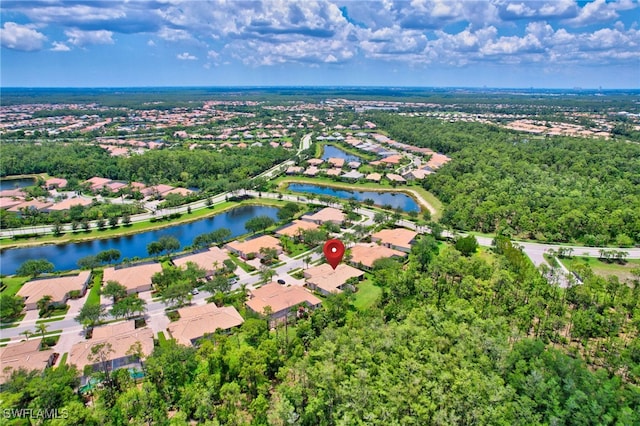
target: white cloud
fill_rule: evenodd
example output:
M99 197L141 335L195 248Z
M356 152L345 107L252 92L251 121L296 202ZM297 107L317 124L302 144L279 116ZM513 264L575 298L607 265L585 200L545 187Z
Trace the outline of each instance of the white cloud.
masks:
M53 42L53 47L49 50L53 51L57 51L60 52L69 51L72 49L64 43L60 42Z
M196 60L199 59L195 56L187 52L184 52L177 55L177 59L182 60Z
M438 64L452 66L466 66L482 62L517 63L539 62L595 64L635 60L640 50L640 41L637 34L638 18L630 19L640 6L636 0L621 0L613 3L601 0L578 4L575 0L381 0L377 1L327 0L270 0L241 2L233 0L189 1L176 0L140 1L105 1L77 0L64 7L55 2L29 3L9 2L10 12L32 19L30 26L6 22L1 45L15 49L39 50L46 41L45 30L64 31L68 38L66 42L54 42L51 50L60 51L76 46L114 43L114 34L119 34L118 43L136 35L150 47L160 47L165 40L177 46L180 60L196 60L201 57L205 66L223 64L234 59L253 66L299 63L311 66L319 64L343 64L356 59L381 60L410 65ZM156 54L164 54L164 50L158 48Z
M165 40L174 42L181 41L192 40L193 36L188 31L181 29L175 29L166 27L162 27L157 33L159 37Z
M85 31L75 28L64 31L68 39L68 43L79 47L96 44L113 44L114 42L112 38L113 32L105 30Z
M2 46L11 49L25 51L34 51L41 50L47 38L45 35L39 32L28 25L21 25L14 22L5 22L3 28L0 28L0 38Z
M595 1L587 3L585 5L574 18L565 21L567 24L575 26L586 26L602 22L612 21L618 19L620 15L619 15L618 11L622 11L637 8L637 4L630 0L625 0L610 3L605 0L595 0Z

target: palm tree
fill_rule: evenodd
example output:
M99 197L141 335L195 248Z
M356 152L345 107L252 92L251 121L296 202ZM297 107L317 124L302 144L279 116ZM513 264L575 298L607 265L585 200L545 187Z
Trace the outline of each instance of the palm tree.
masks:
M48 326L45 323L41 323L36 325L35 329L35 333L40 333L42 338L41 343L41 348L44 347L45 343L45 335L47 331Z
M20 334L25 336L25 337L28 342L29 337L33 336L32 335L32 332L28 330L23 330L25 331L20 332Z

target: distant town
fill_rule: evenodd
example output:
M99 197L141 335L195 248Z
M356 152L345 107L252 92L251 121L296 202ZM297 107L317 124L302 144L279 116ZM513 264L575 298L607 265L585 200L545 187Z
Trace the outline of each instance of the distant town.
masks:
M342 326L357 314L380 310L385 321L400 320L413 298L429 298L438 308L446 297L474 298L490 285L493 304L503 289L493 283L536 276L557 293L588 285L595 278L571 260L577 255L613 266L617 284L637 289L639 276L635 267L640 261L640 194L629 184L637 174L640 117L637 96L611 94L552 98L507 94L452 95L448 101L424 92L403 101L382 97L308 93L297 100L270 93L250 94L242 101L227 93L189 98L188 91L178 99L148 101L114 94L86 94L91 101L43 102L41 96L15 95L0 107L2 147L0 205L2 335L0 383L9 384L24 370L47 372L65 365L77 367L77 397L89 408L93 397L106 399L105 389L114 389L116 371L135 383L148 383L156 357L173 347L214 349L236 336L238 348L256 347L272 338L282 359L289 358L294 344L305 357L321 321ZM590 350L576 331L566 327L564 312L554 321L536 323L550 337L586 354ZM322 256L322 246L328 238L341 238L347 249L343 262L333 269ZM241 385L248 401L265 391L253 387L259 380L252 376ZM609 201L599 185L617 185L626 201ZM602 176L597 169L618 170L620 182ZM596 164L610 146L612 156ZM545 157L559 149L558 159ZM630 327L630 316L619 328Z

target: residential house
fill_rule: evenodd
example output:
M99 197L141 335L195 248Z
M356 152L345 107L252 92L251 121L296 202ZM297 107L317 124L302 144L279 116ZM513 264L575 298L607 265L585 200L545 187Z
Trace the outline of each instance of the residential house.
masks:
M315 230L319 228L319 225L313 222L306 221L302 220L295 220L287 225L275 231L275 234L279 236L287 236L292 238L297 237L301 237L303 231L311 230Z
M193 253L174 258L173 263L177 266L186 268L187 263L191 262L202 268L206 271L206 278L209 278L215 274L216 270L221 269L225 260L229 259L227 252L217 247L211 247L206 250Z
M361 179L364 175L363 173L359 172L356 170L352 170L342 175L341 177L346 179L355 180Z
M89 359L93 347L102 344L111 346L106 352L109 372L124 367L139 366L140 359L132 354L132 349L139 343L143 359L152 353L154 346L153 339L155 333L148 327L135 329L135 321L128 321L93 328L92 338L75 344L71 348L69 356L69 364L74 365L82 372L87 365L93 366L94 371L105 367L94 360Z
M302 220L309 221L321 225L326 222L331 222L341 226L345 219L345 215L341 210L334 208L330 207L326 207L313 214L308 214L301 217Z
M401 176L397 174L393 174L389 173L387 175L386 173L387 180L388 178L391 182L402 183L406 183L406 180Z
M283 251L279 240L269 235L264 235L252 239L240 242L241 241L234 241L225 245L226 249L236 254L243 259L247 260L252 257L256 257L261 258L260 249L275 249L279 256Z
M66 188L68 182L66 179L60 178L51 178L45 181L45 187L50 190L53 189L61 189Z
M319 169L315 166L310 166L304 171L304 175L309 176L315 176L319 173L320 169Z
M350 263L360 269L372 270L374 261L381 258L400 257L404 257L408 254L401 251L378 245L374 243L369 244L359 243L350 248L351 254L351 258Z
M306 284L310 289L318 291L324 295L328 295L332 293L339 293L343 291L348 280L352 278L362 279L365 273L351 266L341 263L334 270L330 265L325 263L315 267L310 268L304 271L304 276L306 280Z
M46 208L49 211L61 211L68 210L72 207L76 205L87 206L92 204L92 200L85 198L74 197L72 198L68 198L52 205Z
M118 282L127 289L127 294L133 294L151 290L152 286L152 278L155 273L162 272L162 267L160 263L152 262L126 267L109 267L104 269L103 276L103 283L113 280Z
M329 163L334 167L339 169L343 167L345 163L345 159L341 158L332 158L334 157L330 158L326 161Z
M15 295L24 298L25 306L25 310L33 310L37 309L37 302L45 296L51 296L51 303L57 305L64 305L69 298L72 291L78 291L81 295L85 294L89 281L91 275L90 271L83 271L76 275L36 279L26 282Z
M52 366L55 361L56 354L51 350L40 351L41 339L34 339L16 343L12 343L0 349L0 384L6 383L10 378L12 373L21 369L29 371L33 370L42 371L46 368Z
M425 178L430 174L432 174L432 172L424 169L415 169L409 171L402 176L408 181L413 180L421 180Z
M382 175L379 173L370 173L372 174L368 174L365 178L367 180L375 182L380 182Z
M379 242L383 246L404 252L409 254L413 242L417 234L416 232L405 228L398 228L394 229L384 229L371 235L371 242Z
M302 167L298 166L291 166L287 168L286 173L287 175L291 175L300 174L302 173L304 169Z
M36 199L29 201L22 201L20 204L14 205L7 210L13 212L20 213L24 210L37 211L45 211L54 204L51 202L35 200Z
M179 343L188 346L193 346L196 342L207 334L216 332L219 329L223 331L227 331L234 327L240 326L244 321L242 317L234 307L230 306L218 307L212 303L199 306L191 306L178 309L180 319L170 324L167 329L173 338Z
M104 178L98 177L93 177L83 182L85 183L83 184L88 184L91 191L96 192L101 191L107 184L111 182L111 179Z
M314 309L321 304L321 300L302 287L296 286L283 286L275 282L272 282L252 291L246 303L247 307L254 312L261 315L265 315L265 308L268 307L271 313L269 318L274 322L283 321L290 313L292 309L299 305L303 305L307 308Z

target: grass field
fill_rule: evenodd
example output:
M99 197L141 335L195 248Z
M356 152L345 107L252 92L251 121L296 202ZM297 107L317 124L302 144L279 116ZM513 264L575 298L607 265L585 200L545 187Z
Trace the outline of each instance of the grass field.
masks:
M559 260L570 270L573 270L576 265L584 264L589 265L594 273L605 278L612 275L616 275L621 282L631 280L633 275L631 270L635 268L640 268L640 259L635 259L627 260L625 264L620 264L615 262L611 263L602 261L596 258L586 257L574 257L569 259L567 258Z
M92 287L89 292L85 305L96 305L96 306L100 304L100 299L101 283L103 275L103 271L102 270L98 271L93 271L93 283Z
M2 282L6 287L2 292L2 294L7 294L13 296L16 294L24 283L29 280L29 277L17 276L10 277L6 277L2 278Z
M365 279L357 285L358 290L355 294L354 306L360 311L364 311L372 307L379 299L382 293L382 289L374 285L370 279Z

